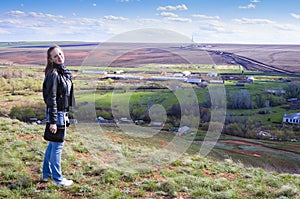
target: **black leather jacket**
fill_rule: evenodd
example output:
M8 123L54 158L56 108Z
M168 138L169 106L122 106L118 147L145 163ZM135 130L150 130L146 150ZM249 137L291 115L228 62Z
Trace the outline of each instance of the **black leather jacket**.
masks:
M67 95L68 89L68 85L64 76L55 69L52 69L47 72L43 84L43 98L46 105L49 110L50 116L50 124L56 124L57 120L57 112L59 111L63 111L67 112L69 111L69 107L72 106L72 102L74 101L73 87L72 80L71 83L71 91L69 95Z

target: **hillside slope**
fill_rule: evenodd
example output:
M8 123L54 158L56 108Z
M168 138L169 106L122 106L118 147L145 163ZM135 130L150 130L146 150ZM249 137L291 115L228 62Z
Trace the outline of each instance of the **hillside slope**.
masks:
M145 140L130 136L112 128L102 128L97 131L89 129L88 125L84 127L86 131L78 127L70 127L63 152L62 167L65 176L76 182L71 188L58 188L50 183L41 183L39 180L41 176L41 166L44 152L47 143L42 137L44 126L31 125L5 118L0 118L0 166L0 198L300 198L300 175L271 173L258 168L245 168L243 164L234 162L229 159L220 162L198 155L191 155L186 153L180 158L171 163L163 162L158 163L153 159L149 159L149 154L160 146L167 145L167 139L156 138Z

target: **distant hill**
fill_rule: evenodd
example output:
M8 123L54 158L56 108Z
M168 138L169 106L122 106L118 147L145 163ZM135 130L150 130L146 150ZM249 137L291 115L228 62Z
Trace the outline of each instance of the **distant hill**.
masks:
M10 63L16 65L45 65L46 60L45 56L47 48L55 43L62 46L67 57L66 64L70 65L79 66L88 59L96 60L95 64L103 66L134 67L145 64L156 63L181 64L185 63L202 64L238 64L242 65L250 70L258 70L267 71L270 69L262 68L260 64L256 65L258 62L271 67L270 70L278 69L290 72L300 72L300 45L257 45L235 44L197 44L193 45L183 44L159 44L119 43L76 42L0 42L0 65L5 65L5 63ZM250 59L255 61L254 65L248 65L235 59L228 55Z

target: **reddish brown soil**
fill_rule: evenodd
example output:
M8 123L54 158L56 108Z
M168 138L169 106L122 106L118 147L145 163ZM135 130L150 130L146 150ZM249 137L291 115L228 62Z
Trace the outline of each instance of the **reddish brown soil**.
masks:
M243 145L256 146L266 148L282 151L292 153L299 155L300 155L300 152L296 151L293 151L285 149L273 147L260 144L256 144L249 142L244 141L230 140L219 140L218 142L230 143L239 145ZM258 154L253 153L252 155L255 157L260 157L260 155Z
M276 69L285 70L293 72L300 72L300 56L298 56L300 49L300 45L249 45L227 44L213 44L205 48L182 48L177 44L102 44L91 46L69 46L63 48L65 52L67 65L81 66L82 64L92 66L106 66L129 67L138 67L141 65L152 63L171 64L196 63L203 64L229 64L233 61L232 57L224 56L224 53L234 53L234 55L249 58L256 61L254 65L245 63L245 66L257 70L272 71L272 68ZM31 46L19 48L0 48L0 61L1 65L45 65L46 61L46 53L47 47L42 47L34 48ZM265 64L271 68L267 69L257 65L257 62Z

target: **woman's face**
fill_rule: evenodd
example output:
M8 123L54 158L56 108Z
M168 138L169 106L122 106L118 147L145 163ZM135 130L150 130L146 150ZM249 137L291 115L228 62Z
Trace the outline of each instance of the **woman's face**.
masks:
M57 64L64 64L64 62L65 60L63 51L59 48L54 48L50 53L51 61Z

